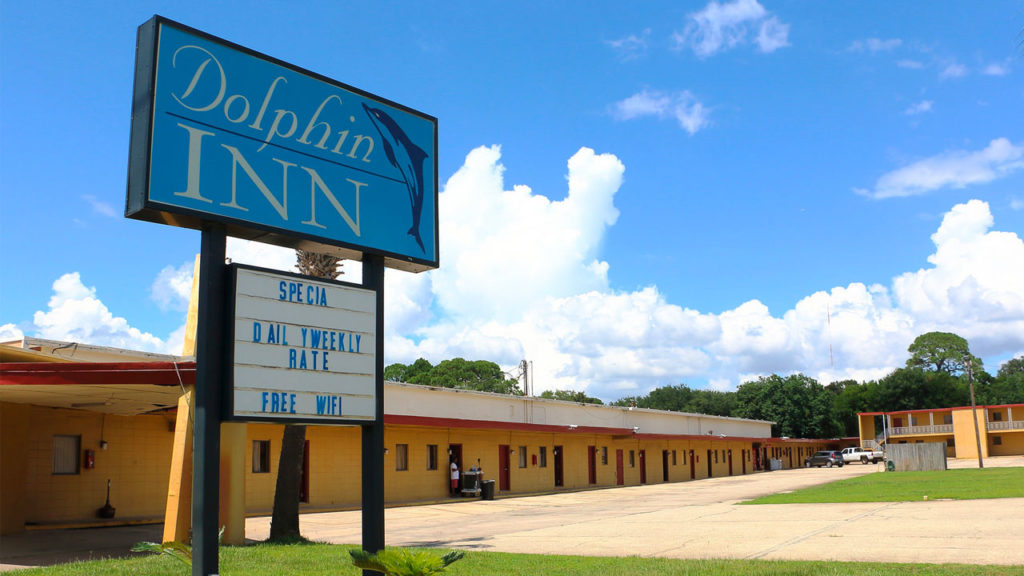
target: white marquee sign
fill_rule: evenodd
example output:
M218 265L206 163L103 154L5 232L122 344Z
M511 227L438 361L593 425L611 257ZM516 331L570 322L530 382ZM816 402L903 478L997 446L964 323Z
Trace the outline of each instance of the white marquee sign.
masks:
M229 419L319 423L335 421L373 421L375 416L376 291L343 283L234 265L233 361L227 402Z

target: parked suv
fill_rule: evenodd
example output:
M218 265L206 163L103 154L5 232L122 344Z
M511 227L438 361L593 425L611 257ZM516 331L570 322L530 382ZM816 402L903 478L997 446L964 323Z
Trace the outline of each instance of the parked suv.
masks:
M825 466L830 468L834 466L842 467L844 463L842 455L839 451L826 450L828 451L819 451L804 460L805 467L818 467Z

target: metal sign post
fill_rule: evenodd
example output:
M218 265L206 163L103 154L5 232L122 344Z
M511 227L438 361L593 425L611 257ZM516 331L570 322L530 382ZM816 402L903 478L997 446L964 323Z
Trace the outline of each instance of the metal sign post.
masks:
M226 234L223 224L208 221L202 228L200 264L200 284L196 358L197 365L193 449L193 491L192 512L193 576L209 576L219 573L218 550L218 522L221 398L224 370L224 347L225 277Z
M373 423L361 426L362 442L362 544L364 550L373 553L383 549L385 545L384 512L384 393L383 389L384 375L384 277L385 269L383 257L370 255L363 259L363 287L376 290L378 295L376 317L377 321L375 387L376 417ZM372 576L373 571L363 571L364 576Z

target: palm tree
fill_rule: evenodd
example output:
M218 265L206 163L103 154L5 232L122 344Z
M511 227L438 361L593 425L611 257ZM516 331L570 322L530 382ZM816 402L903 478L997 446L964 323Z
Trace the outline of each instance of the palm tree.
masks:
M299 505L306 425L286 425L282 440L269 538L271 541L290 540L300 538L299 519ZM296 250L297 264L300 273L311 276L333 280L343 273L341 260L335 256L302 250Z

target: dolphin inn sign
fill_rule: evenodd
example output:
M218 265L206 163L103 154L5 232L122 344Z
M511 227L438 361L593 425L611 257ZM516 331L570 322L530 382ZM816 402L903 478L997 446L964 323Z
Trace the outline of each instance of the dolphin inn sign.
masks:
M383 303L385 266L417 273L438 267L437 119L425 114L155 15L138 29L125 217L201 230L192 488L193 576L218 573L218 529L220 426L223 420L357 425L361 426L363 548L374 553L384 547ZM362 284L354 285L225 263L226 237L230 236L363 261Z
M156 16L139 29L127 210L128 217L195 228L204 220L222 220L231 236L358 259L364 251L384 255L388 266L416 272L438 267L436 119L405 107Z

